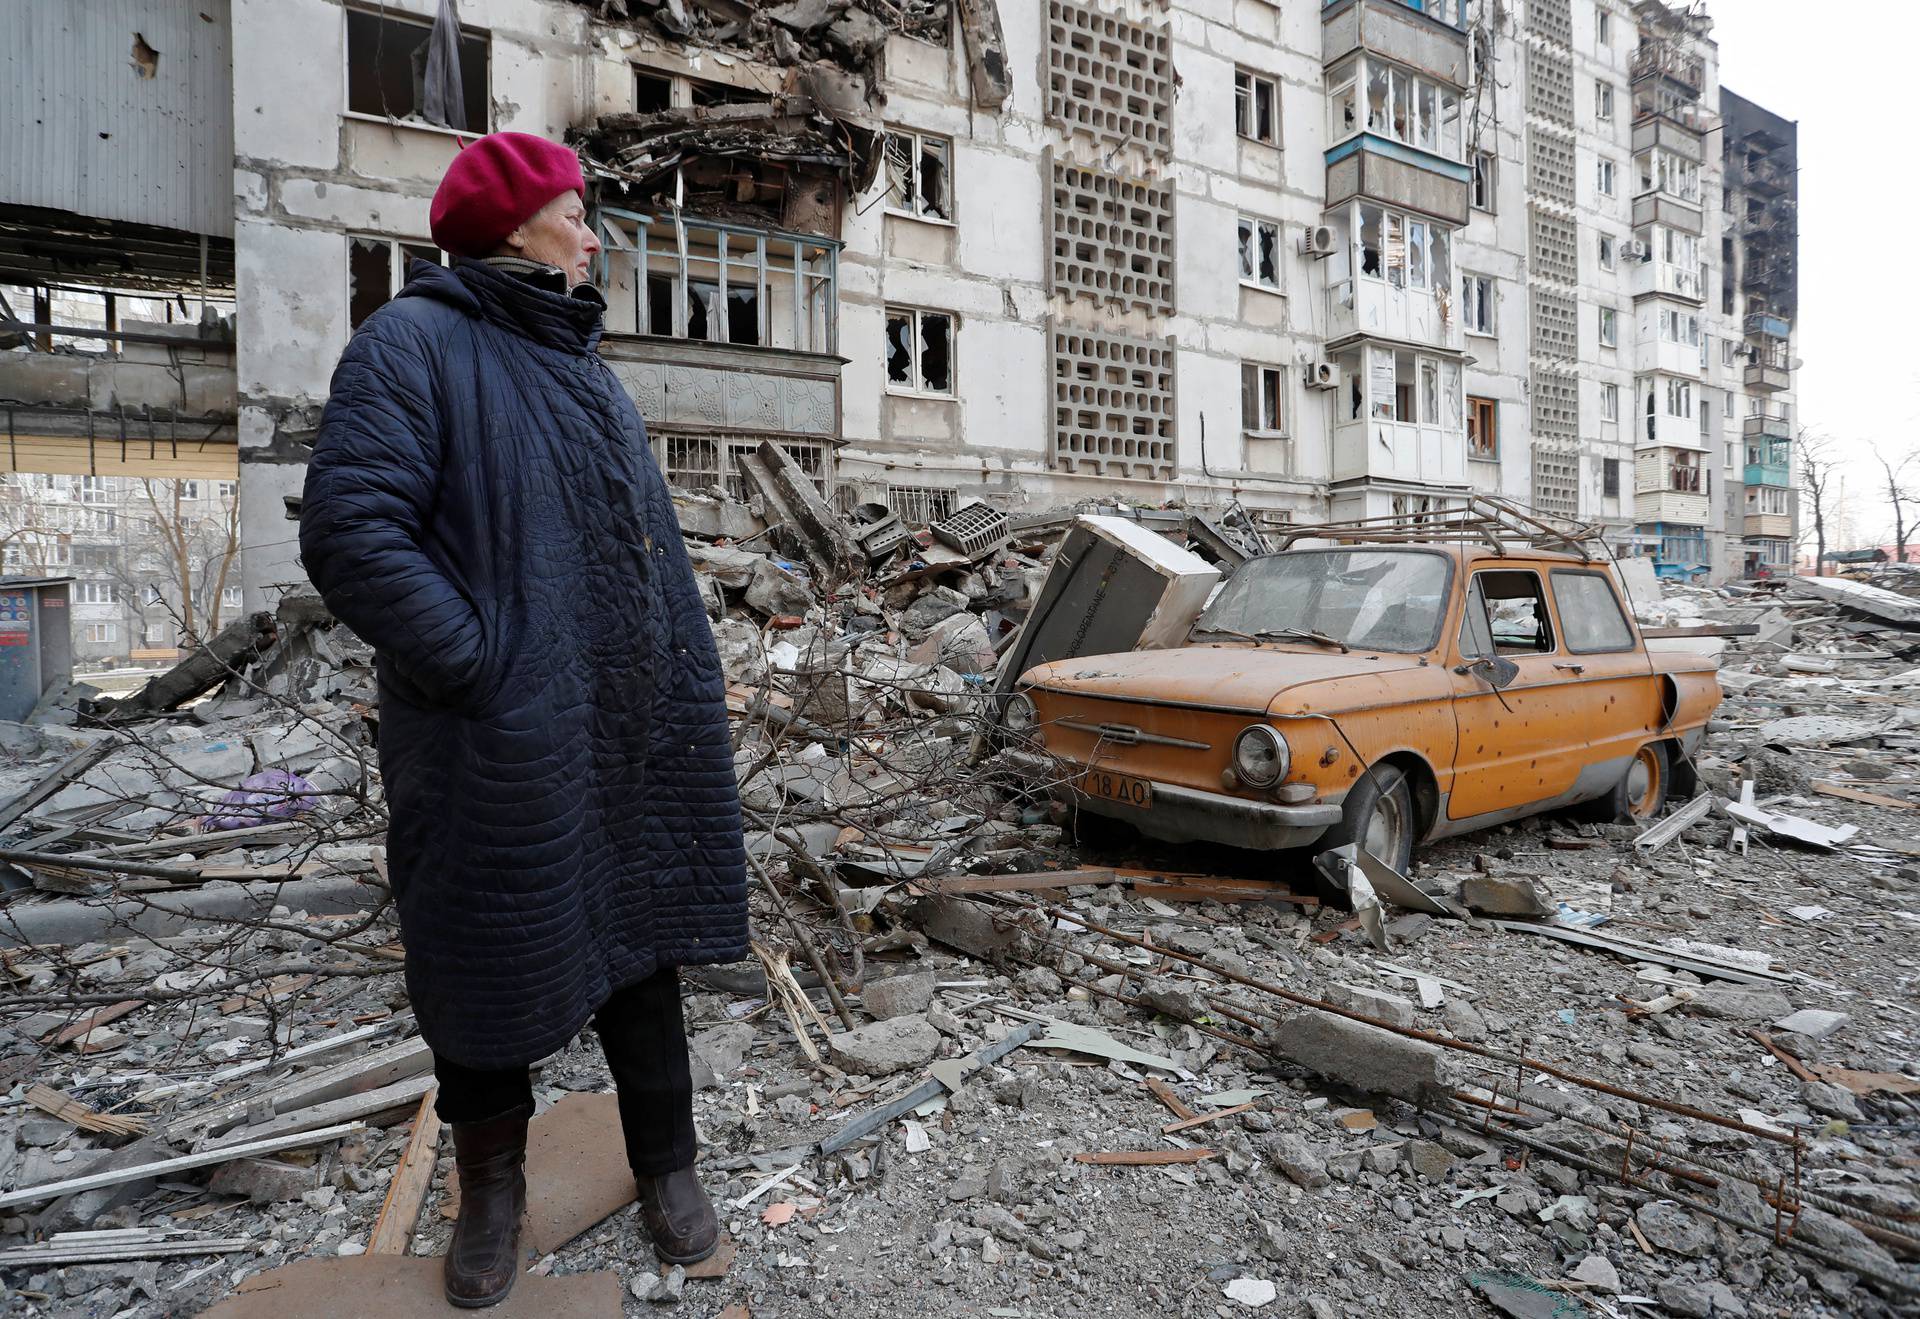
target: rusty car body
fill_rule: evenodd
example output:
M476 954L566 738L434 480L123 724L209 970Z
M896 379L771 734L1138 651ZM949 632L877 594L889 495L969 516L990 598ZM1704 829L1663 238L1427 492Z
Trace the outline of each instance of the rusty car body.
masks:
M1692 760L1721 694L1712 660L1688 654L1650 654L1609 566L1590 555L1520 545L1405 541L1335 541L1249 559L1232 574L1194 624L1185 647L1056 660L1025 671L1009 701L1005 722L1051 765L1055 794L1087 823L1122 820L1152 838L1272 849L1359 843L1383 862L1404 871L1414 845L1566 806L1624 819L1656 815L1670 791L1692 791Z

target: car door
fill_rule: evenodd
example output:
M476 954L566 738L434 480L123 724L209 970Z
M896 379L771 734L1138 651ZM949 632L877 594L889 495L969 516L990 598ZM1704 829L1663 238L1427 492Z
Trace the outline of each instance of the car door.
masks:
M1660 683L1618 597L1611 574L1600 568L1554 568L1549 576L1563 654L1562 669L1581 690L1582 705L1589 710L1583 764L1610 786L1617 778L1610 771L1616 764L1622 773L1632 755L1656 733L1662 721Z
M1461 626L1454 640L1456 653L1449 664L1458 741L1447 815L1454 820L1498 812L1518 812L1571 790L1585 761L1586 727L1594 716L1586 691L1568 681L1573 660L1561 650L1543 572L1536 566L1503 565L1476 569L1470 577ZM1518 670L1511 684L1498 689L1470 664L1492 654L1512 661Z

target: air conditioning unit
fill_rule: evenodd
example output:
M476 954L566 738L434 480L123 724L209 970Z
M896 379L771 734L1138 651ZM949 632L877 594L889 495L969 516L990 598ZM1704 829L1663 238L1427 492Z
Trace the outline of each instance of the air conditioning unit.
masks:
M1336 236L1331 226L1323 225L1309 225L1304 228L1300 240L1300 250L1303 255L1322 260L1335 252Z
M1652 254L1652 250L1650 245L1639 240L1627 240L1621 244L1621 254L1625 260L1650 261Z
M1305 384L1310 388L1323 389L1334 389L1338 382L1338 372L1333 363L1325 361L1316 361L1305 364L1303 371Z

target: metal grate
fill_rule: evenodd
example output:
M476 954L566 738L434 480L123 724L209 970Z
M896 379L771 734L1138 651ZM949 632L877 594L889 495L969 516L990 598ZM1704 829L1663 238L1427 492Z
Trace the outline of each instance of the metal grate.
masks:
M933 522L929 529L935 539L973 560L980 558L1003 545L1010 539L1011 520L1007 514L984 503L975 503L962 508L947 518Z
M1530 273L1535 279L1550 279L1569 285L1577 284L1577 226L1572 220L1547 211L1536 205L1529 205Z
M1577 303L1575 299L1546 291L1542 286L1530 290L1531 316L1531 352L1538 357L1567 360L1577 357Z
M1528 78L1527 111L1571 129L1575 126L1574 109L1573 73L1571 60L1534 46L1527 50L1527 72Z
M793 438L739 435L693 435L655 430L650 436L655 457L672 487L699 492L721 484L732 498L745 502L751 495L738 469L738 456L755 453L764 439L771 438L789 455L825 497L829 473L828 446L825 442Z
M1076 3L1072 0L1047 0L1048 121L1066 130L1083 132L1101 141L1141 147L1155 156L1169 153L1171 138L1172 72L1168 26L1135 22L1105 11L1096 3Z
M951 515L955 504L955 491L951 488L926 486L889 484L886 488L886 503L905 522L911 525L924 526Z
M1571 207L1575 202L1575 148L1573 139L1542 130L1536 126L1528 129L1529 166L1528 191Z
M1057 160L1052 163L1051 224L1053 239L1049 292L1081 295L1097 301L1169 315L1173 310L1174 251L1172 187Z
M1169 480L1175 475L1174 352L1172 343L1057 324L1051 326L1055 414L1050 458L1054 466L1064 471Z

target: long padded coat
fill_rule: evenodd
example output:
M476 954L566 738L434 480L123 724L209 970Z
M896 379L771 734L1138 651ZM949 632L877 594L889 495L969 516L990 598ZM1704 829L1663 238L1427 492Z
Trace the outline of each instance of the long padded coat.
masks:
M665 966L737 960L747 954L745 858L719 660L668 494L633 405L596 352L604 303L548 291L484 263L460 261L451 270L418 262L399 297L367 318L338 364L307 476L299 534L305 568L335 614L377 650L381 764L390 814L389 865L406 950L406 980L426 1043L469 1068L504 1068L531 1063L565 1044L612 992Z

